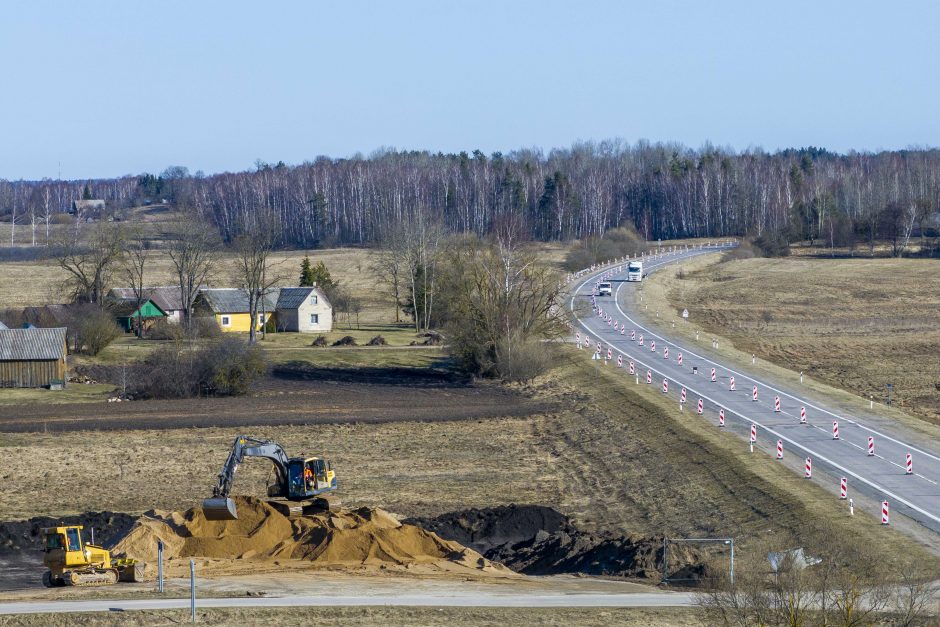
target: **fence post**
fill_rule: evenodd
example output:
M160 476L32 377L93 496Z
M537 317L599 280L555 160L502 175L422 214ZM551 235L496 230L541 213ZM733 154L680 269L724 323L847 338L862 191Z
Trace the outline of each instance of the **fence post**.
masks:
M164 593L164 565L163 561L164 553L164 544L162 540L158 540L158 593Z
M195 561L191 559L190 561L191 589L191 619L194 624L196 621L196 588L195 565Z

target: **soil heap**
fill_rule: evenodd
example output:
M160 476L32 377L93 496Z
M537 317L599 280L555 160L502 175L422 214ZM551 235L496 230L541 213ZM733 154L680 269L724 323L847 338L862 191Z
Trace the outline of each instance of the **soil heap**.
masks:
M662 575L663 557L663 537L625 536L587 533L577 528L567 516L551 508L537 505L511 505L493 508L471 509L449 513L430 519L411 519L404 521L419 525L447 539L459 542L480 552L485 558L504 564L513 570L528 575L579 574L659 579ZM704 558L694 549L680 545L670 547L669 562L670 577L697 579L704 574Z
M489 575L512 576L511 571L484 558L478 553L456 542L441 539L437 534L411 524L404 524L384 510L368 508L346 509L288 518L262 500L251 498L236 498L239 519L231 521L211 521L206 519L200 507L183 512L151 512L140 518L134 526L113 548L115 553L150 562L156 561L157 540L164 541L164 558L206 558L210 560L234 560L267 561L300 560L311 566L329 568L411 570L419 566L422 572L459 572Z

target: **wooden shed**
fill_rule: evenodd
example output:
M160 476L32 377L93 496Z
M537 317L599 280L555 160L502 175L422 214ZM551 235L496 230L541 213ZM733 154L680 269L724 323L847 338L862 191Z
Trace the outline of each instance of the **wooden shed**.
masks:
M157 320L161 320L167 318L167 312L154 303L152 299L147 299L142 302L140 308L137 307L136 302L128 301L120 301L114 305L113 310L119 325L124 331L129 332L133 331L141 326L145 329L149 329Z
M64 386L66 375L66 328L30 328L28 329L0 329L0 387L27 388Z

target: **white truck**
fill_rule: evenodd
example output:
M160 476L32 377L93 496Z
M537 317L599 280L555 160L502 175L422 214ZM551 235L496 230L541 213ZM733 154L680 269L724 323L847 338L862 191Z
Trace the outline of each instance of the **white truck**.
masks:
M597 292L598 296L612 296L612 286L610 282L600 282L598 286Z
M627 281L632 282L636 281L637 282L642 281L643 275L643 265L642 261L632 261L628 263L627 276Z

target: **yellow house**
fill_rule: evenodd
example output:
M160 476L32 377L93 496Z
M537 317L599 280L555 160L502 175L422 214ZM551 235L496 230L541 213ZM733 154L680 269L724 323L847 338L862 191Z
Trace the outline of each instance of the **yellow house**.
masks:
M227 332L237 332L248 333L252 322L250 312L248 294L241 288L214 288L201 290L194 303L194 311L196 315L212 315L221 329ZM274 318L276 306L276 295L266 295L263 303L259 303L257 318L254 322L256 330L260 330L267 325L266 330L274 331Z

